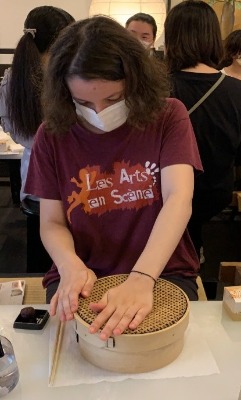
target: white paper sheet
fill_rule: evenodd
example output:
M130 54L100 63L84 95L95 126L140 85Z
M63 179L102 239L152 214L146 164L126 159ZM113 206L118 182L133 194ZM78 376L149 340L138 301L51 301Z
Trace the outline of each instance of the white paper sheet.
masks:
M139 374L122 374L103 370L92 365L81 356L79 346L76 340L73 321L65 323L65 328L58 365L54 381L53 386L69 386L73 385L97 383L103 381L115 382L127 379L162 379L182 377L188 377L210 375L220 373L219 369L207 343L200 333L200 329L191 317L190 322L185 334L184 348L178 358L166 367L151 372ZM52 362L53 346L55 341L55 337L57 326L57 320L55 318L51 320L49 350L49 365L51 368Z

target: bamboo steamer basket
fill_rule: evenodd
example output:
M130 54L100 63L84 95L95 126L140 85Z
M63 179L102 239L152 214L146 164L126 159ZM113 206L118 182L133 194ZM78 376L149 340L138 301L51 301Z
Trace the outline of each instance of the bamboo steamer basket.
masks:
M79 299L78 311L75 313L76 329L79 339L79 344L81 353L85 359L95 366L111 371L122 373L140 373L155 370L163 367L175 360L182 351L184 342L184 334L189 322L189 301L185 293L177 286L163 279L158 279L153 289L154 299L152 311L138 327L134 330L126 329L122 335L111 337L106 341L102 341L97 334L90 334L88 331L90 325L97 315L89 309L90 302L98 302L109 289L120 284L126 280L129 275L114 275L108 277L97 279L90 297Z

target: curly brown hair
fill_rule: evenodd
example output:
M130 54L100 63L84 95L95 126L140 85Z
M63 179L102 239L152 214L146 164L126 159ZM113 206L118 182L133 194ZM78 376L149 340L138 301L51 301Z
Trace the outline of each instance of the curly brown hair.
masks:
M71 95L66 82L69 78L76 76L86 80L99 79L114 81L125 79L125 90L124 97L129 108L128 123L134 126L143 127L149 122L153 121L157 113L164 107L165 101L169 94L169 85L164 65L157 61L154 57L150 57L148 53L138 41L123 27L117 22L107 16L95 16L75 23L66 28L61 34L50 50L50 57L44 80L43 103L45 125L47 130L58 135L68 132L72 124L76 123L77 117Z

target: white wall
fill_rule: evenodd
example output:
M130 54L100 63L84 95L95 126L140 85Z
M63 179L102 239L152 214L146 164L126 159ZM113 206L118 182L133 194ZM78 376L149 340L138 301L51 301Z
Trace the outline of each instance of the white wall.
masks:
M171 8L172 8L176 5L180 3L182 0L171 0Z
M0 48L15 48L18 41L23 33L24 20L31 9L39 6L48 5L59 7L67 11L77 20L88 17L91 0L0 0ZM0 54L0 63L10 63L12 56Z
M38 6L46 5L50 5L62 8L70 13L77 20L89 17L89 8L92 0L0 0L0 48L15 48L18 41L23 33L23 29L24 21L30 10ZM12 55L0 55L0 64L11 63ZM156 46L162 45L163 41L163 36L156 42ZM171 0L172 7L182 0Z

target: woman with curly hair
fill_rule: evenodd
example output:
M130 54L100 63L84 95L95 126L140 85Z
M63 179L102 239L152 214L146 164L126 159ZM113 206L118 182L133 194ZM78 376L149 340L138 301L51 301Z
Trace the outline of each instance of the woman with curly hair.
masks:
M93 310L99 312L90 329L91 334L97 332L102 325L106 323L100 335L101 339L120 334L128 327L135 329L152 309L153 299L153 286L160 275L182 287L191 299L197 299L196 277L199 266L197 255L185 229L191 214L194 170L202 169L193 131L185 107L176 99L167 99L169 92L165 72L160 72L159 64L127 30L109 17L97 16L70 25L60 36L51 49L45 80L43 101L44 107L44 122L38 131L31 158L29 173L25 189L40 197L41 233L44 244L54 262L52 269L45 275L44 284L47 289L47 300L51 302L50 312L53 316L57 310L62 321L71 320L78 306L78 295L89 296L97 278L117 274L128 274L127 281L107 292L98 304L93 304Z

